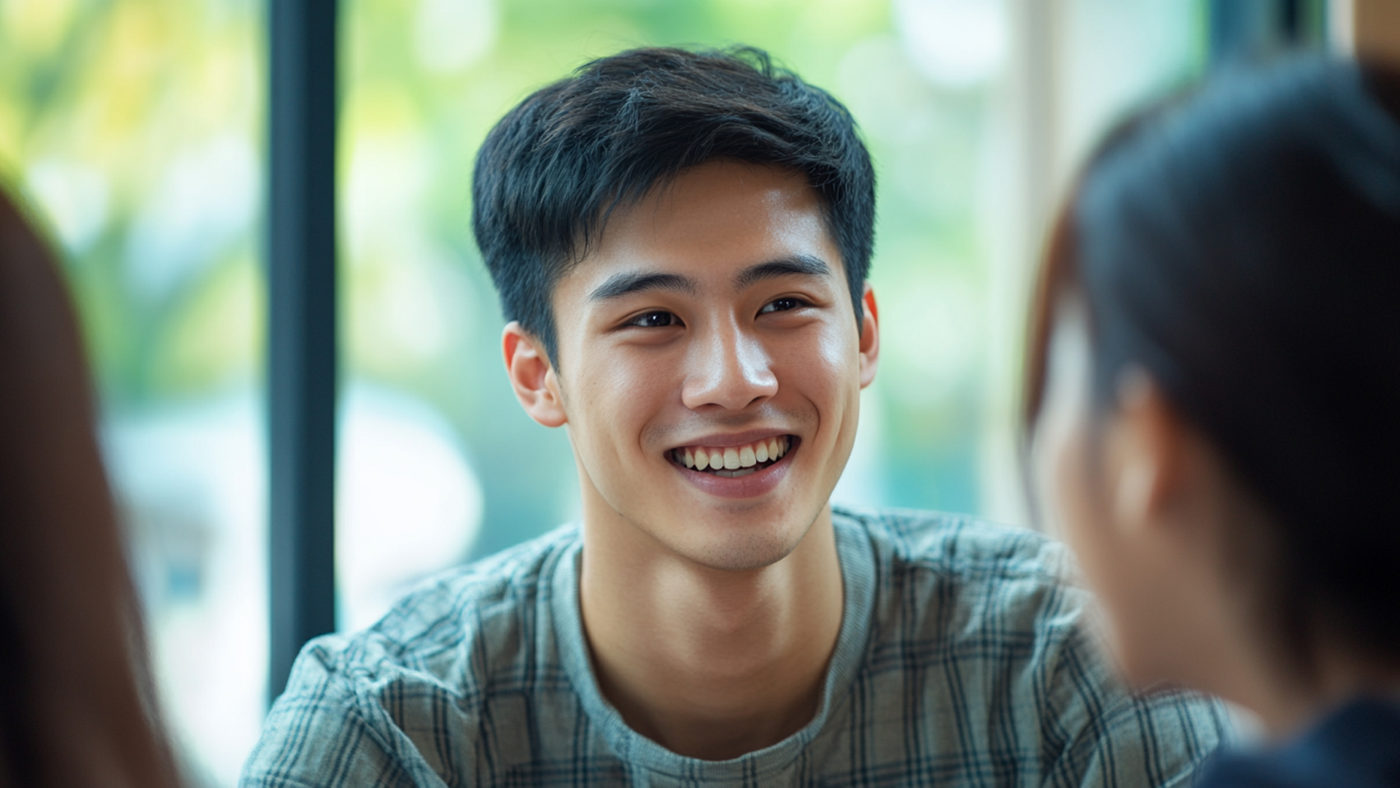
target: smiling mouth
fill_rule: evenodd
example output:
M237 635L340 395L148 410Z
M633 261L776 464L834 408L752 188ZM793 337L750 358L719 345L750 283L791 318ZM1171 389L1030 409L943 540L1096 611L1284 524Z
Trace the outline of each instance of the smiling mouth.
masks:
M673 449L668 452L671 461L687 469L727 478L741 477L755 473L776 463L797 447L797 437L789 435L782 435L738 446L719 447L690 446Z

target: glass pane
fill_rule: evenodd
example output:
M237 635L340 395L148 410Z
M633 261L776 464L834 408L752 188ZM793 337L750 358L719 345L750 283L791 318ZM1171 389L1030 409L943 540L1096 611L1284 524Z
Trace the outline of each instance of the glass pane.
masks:
M1206 10L1205 3L1183 3L1178 0L1136 0L1127 4L1105 0L1076 0L1068 5L1062 42L1065 74L1058 99L1065 126L1061 153L1064 160L1072 163L1085 153L1108 124L1143 101L1188 84L1204 71L1207 57Z
M263 298L259 256L265 90L259 6L235 0L155 0L139 3L9 0L0 4L0 172L48 224L63 251L100 389L104 451L131 541L132 560L146 607L165 718L195 784L231 784L257 733L263 711L267 629L262 387Z
M1007 165L1028 128L1016 103L1016 47L1047 30L1016 30L1023 4L989 0L710 0L682 3L462 0L355 0L344 5L341 143L345 368L349 390L342 415L339 562L342 625L361 626L376 619L405 584L424 573L528 539L576 515L578 498L572 458L564 433L538 427L521 412L504 377L499 348L501 311L470 234L470 180L475 150L492 124L529 92L592 58L641 44L756 44L847 103L863 128L880 175L877 247L872 271L884 336L879 377L865 395L860 438L835 498L868 504L918 506L1020 519L1012 436L1023 296L1039 229L1011 207L1025 200L1022 174ZM1199 7L1170 0L1080 0L1058 14L1072 33L1056 51L1065 75L1056 98L1072 116L1055 152L1066 165L1108 116L1152 86L1200 68ZM1133 42L1145 31L1154 38L1146 51ZM1104 56L1101 39L1115 42Z

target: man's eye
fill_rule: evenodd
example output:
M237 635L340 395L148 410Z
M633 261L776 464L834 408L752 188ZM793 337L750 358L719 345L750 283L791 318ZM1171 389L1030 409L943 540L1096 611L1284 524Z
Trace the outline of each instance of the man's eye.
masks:
M799 298L793 297L782 297L768 303L760 310L760 314L793 310L807 305L807 302Z
M654 311L639 315L625 323L630 327L655 328L681 325L679 318L672 313L664 311Z

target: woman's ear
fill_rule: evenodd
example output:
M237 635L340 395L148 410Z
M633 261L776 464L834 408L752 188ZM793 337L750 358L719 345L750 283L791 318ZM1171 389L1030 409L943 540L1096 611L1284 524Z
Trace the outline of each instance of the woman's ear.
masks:
M878 365L879 345L878 310L872 287L867 283L864 287L862 299L864 308L860 326L859 346L860 358L860 385L863 389L873 382Z
M503 329L502 344L506 369L514 391L525 412L537 422L546 427L559 427L567 422L556 374L538 339L528 332L516 321L512 321Z
M1130 370L1120 377L1115 412L1110 421L1106 438L1105 471L1111 485L1109 503L1114 521L1129 529L1168 521L1165 516L1175 503L1190 475L1184 465L1189 461L1186 432L1187 426L1155 382L1140 370Z

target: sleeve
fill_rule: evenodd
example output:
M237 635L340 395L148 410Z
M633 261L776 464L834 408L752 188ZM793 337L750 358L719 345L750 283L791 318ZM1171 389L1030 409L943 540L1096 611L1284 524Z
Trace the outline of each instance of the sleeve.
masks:
M1232 728L1228 713L1221 702L1194 693L1165 689L1142 694L1130 694L1084 636L1073 636L1058 661L1049 691L1056 700L1053 713L1044 721L1044 737L1058 752L1043 784L1050 786L1186 787L1192 785L1200 768L1231 735Z
M440 786L446 783L432 770L379 702L358 687L359 683L339 667L335 653L324 638L309 643L295 661L287 689L270 710L259 739L245 765L239 784L243 788L306 788L310 786Z

